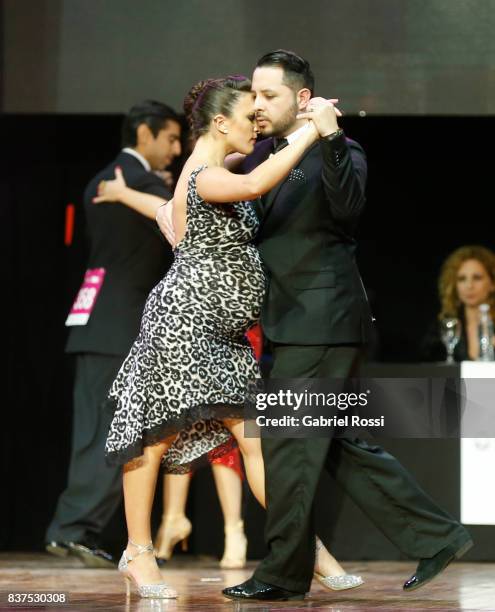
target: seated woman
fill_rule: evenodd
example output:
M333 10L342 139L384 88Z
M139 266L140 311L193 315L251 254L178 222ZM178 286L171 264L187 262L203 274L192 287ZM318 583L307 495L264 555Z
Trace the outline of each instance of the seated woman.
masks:
M431 328L422 345L422 358L428 361L440 361L446 359L446 349L441 340L439 328L441 319L453 317L459 319L461 326L461 333L459 341L454 351L454 361L475 360L479 357L479 306L484 303L490 304L491 319L495 320L495 253L483 246L474 245L460 247L448 256L442 266L438 283L439 295L441 306L437 322Z

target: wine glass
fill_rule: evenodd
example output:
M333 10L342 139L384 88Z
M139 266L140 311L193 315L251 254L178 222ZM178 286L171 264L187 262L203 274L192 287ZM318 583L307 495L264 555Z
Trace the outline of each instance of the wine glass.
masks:
M461 324L459 319L454 317L442 319L440 324L441 330L441 338L446 348L447 354L446 364L454 364L454 350L459 341L461 333Z

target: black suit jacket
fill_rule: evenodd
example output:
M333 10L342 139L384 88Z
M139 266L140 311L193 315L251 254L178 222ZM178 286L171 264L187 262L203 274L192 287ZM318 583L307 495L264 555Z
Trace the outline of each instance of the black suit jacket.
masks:
M173 259L171 249L158 231L154 222L121 203L109 203L93 204L92 199L96 194L98 182L114 178L115 166L120 165L128 186L140 191L157 195L167 200L171 197L162 180L151 172L146 171L138 159L122 151L114 161L92 179L85 190L84 201L90 251L87 268L104 267L106 271L104 282L87 325L71 327L66 349L70 353L94 353L126 356L138 333L143 309L148 293L165 274Z
M365 187L367 170L365 154L360 145L342 135L331 140L321 139L309 149L288 177L262 198L259 206L261 223L258 238L259 249L268 272L269 284L261 319L263 330L269 339L276 342L301 345L363 343L368 340L371 321L370 308L355 260L355 230L365 202ZM253 153L245 160L243 170L248 172L268 157L272 148L272 138L258 144Z

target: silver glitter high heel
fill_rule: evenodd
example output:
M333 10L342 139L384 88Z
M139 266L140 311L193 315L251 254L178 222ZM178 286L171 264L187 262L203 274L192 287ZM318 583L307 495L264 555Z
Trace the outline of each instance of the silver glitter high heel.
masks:
M136 580L129 571L128 567L128 563L132 561L138 556L147 552L153 553L153 544L151 542L144 546L135 543L129 539L129 543L135 547L137 551L133 556L129 555L124 551L118 565L118 569L124 576L126 583L126 595L129 599L131 592L131 581L133 581L141 598L172 599L178 598L175 590L171 588L165 583L139 585Z
M344 590L354 588L364 584L364 580L360 576L348 574L338 575L330 575L326 576L314 570L313 576L317 580L327 589L336 591L339 590ZM315 552L317 556L319 550L324 546L320 539L316 537L316 543Z
M348 574L333 576L324 576L315 571L313 575L324 587L330 590L344 590L358 587L364 583L363 579L360 576Z

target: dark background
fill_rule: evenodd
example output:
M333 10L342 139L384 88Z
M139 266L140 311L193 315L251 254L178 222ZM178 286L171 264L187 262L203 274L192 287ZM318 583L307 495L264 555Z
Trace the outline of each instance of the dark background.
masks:
M0 169L1 216L0 243L4 250L4 341L8 356L2 414L2 464L6 495L1 507L6 516L1 523L0 546L6 549L41 549L45 530L65 481L70 444L72 363L63 353L66 332L64 320L82 278L85 256L81 195L87 180L113 157L119 146L121 116L84 115L3 115L0 120L3 145L8 154ZM494 154L491 145L494 123L492 118L387 117L347 118L342 122L348 134L362 143L369 157L368 205L360 226L358 258L364 281L372 297L379 335L379 359L390 362L419 360L419 342L437 313L436 280L441 261L453 248L471 241L493 247L493 208L489 199ZM458 514L459 453L456 441L424 441L404 440L386 444L420 480L430 494L454 514ZM331 487L321 505L322 531L330 530L335 554L341 558L399 558L398 552L380 535L361 512ZM196 527L191 543L193 552L222 553L221 515L209 469L194 477L188 511ZM252 556L259 557L263 552L260 524L264 516L246 490L245 515ZM70 202L76 204L76 223L73 246L64 246L65 207ZM118 548L124 539L122 513L111 522L106 535L109 547ZM490 558L494 548L483 549L483 542L473 553L478 558Z
M63 354L66 332L63 322L83 275L85 256L81 198L85 183L119 151L121 114L136 100L154 96L178 107L189 85L206 76L244 71L249 74L256 59L267 50L281 46L295 49L311 61L322 93L340 96L347 117L342 121L348 135L363 144L369 161L368 203L360 227L358 260L372 302L379 336L379 359L391 362L420 360L419 344L437 312L436 282L441 261L456 247L472 242L495 248L492 192L495 95L495 17L487 0L311 0L301 4L294 1L190 0L181 3L165 1L2 0L0 18L0 90L2 162L0 166L0 247L2 251L3 342L6 359L3 376L0 451L2 475L0 548L10 550L42 549L45 529L66 480L71 428L72 362ZM329 491L320 507L321 530L331 536L333 552L342 559L399 558L398 553L336 489L325 486ZM454 514L458 514L459 453L456 441L402 441L386 444L416 476L431 495ZM192 551L221 554L223 542L221 516L209 469L194 476L188 511L194 526ZM263 555L261 524L264 516L246 490L245 515L251 557ZM110 523L106 536L109 547L118 549L125 539L122 512ZM76 204L76 226L72 246L63 245L66 204ZM485 539L495 528L473 528L481 536L470 558L494 559Z

